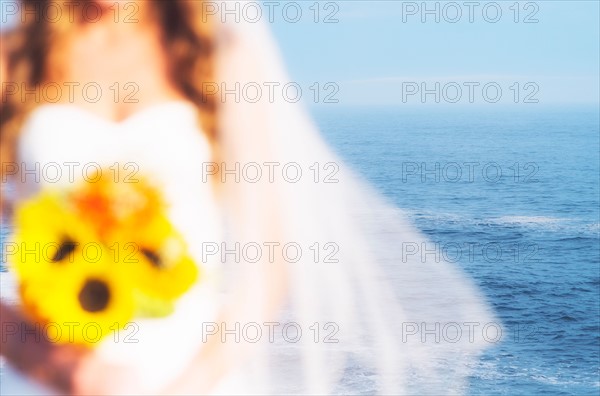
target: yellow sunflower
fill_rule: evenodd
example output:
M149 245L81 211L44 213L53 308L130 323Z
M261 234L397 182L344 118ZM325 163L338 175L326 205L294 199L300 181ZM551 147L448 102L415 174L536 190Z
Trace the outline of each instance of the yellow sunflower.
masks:
M183 238L176 230L169 220L164 216L154 216L144 228L139 229L134 233L125 233L119 230L111 237L123 246L133 246L135 251L130 260L125 260L121 265L127 267L132 279L134 286L141 295L155 301L172 301L187 291L198 278L198 269L188 252L186 244Z
M36 320L59 329L51 338L55 342L94 345L113 331L124 327L132 319L135 308L130 280L125 272L119 270L109 257L109 253L105 251L102 258L94 263L81 257L72 264L47 272L45 278L37 278L21 285L20 291L25 310Z
M26 283L36 278L49 275L45 272L52 268L59 268L73 263L80 255L79 259L97 241L92 228L84 223L73 214L60 194L53 192L42 192L33 199L25 202L18 207L15 218L15 241L19 250L10 258L10 264L22 282Z

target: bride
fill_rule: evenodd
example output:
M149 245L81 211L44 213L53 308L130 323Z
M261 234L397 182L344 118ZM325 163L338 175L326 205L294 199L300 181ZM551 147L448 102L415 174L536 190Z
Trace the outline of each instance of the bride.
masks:
M71 4L73 18L49 19L39 1L22 0L18 24L2 38L2 118L1 122L2 179L11 182L16 193L3 199L3 208L11 208L41 188L73 184L86 176L81 170L90 164L134 170L157 179L169 204L169 217L183 235L195 259L205 271L203 279L179 301L173 314L166 318L139 320L129 343L108 338L92 350L9 334L9 324L26 322L16 303L1 302L3 372L2 393L153 394L254 393L465 393L469 369L488 340L482 329L495 322L475 287L457 269L431 255L407 254L405 246L423 246L425 239L407 223L401 211L388 204L353 172L327 147L300 105L265 95L249 99L232 93L238 85L288 82L278 51L265 25L216 16L204 1L87 1ZM241 169L255 169L263 177L240 177ZM51 164L62 172L55 178L42 174ZM98 18L85 17L85 7L100 10ZM281 177L281 169L293 170Z

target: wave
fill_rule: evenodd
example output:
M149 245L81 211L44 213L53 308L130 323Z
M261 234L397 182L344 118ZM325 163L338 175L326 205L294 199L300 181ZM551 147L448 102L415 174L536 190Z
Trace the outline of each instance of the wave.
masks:
M526 230L531 230L555 232L561 232L581 234L592 234L597 237L600 230L600 223L581 218L569 217L540 216L508 215L489 217L473 217L466 214L454 213L438 213L431 211L425 211L407 210L406 213L409 218L416 223L427 222L431 222L435 224L435 229L439 231L444 224L453 226L460 225L467 227L471 226L478 227L495 227L522 228Z
M503 216L494 220L500 224L504 223L505 224L554 224L563 222L570 219L542 216Z

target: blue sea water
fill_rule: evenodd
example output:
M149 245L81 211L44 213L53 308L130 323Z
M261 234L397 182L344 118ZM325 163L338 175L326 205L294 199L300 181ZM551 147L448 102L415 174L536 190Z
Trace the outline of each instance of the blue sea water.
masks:
M530 107L483 108L419 107L409 108L314 108L313 114L327 139L340 154L392 201L407 210L413 223L446 252L445 257L462 268L475 280L496 312L503 325L503 338L486 351L474 369L468 390L470 394L545 394L598 395L600 391L600 144L599 111L598 107L544 108Z
M342 108L325 106L314 109L313 114L325 137L340 154L393 202L407 211L412 221L434 242L446 248L448 258L466 271L480 287L503 324L503 339L487 350L474 368L468 389L470 394L531 394L597 395L600 391L600 124L598 108L450 108Z

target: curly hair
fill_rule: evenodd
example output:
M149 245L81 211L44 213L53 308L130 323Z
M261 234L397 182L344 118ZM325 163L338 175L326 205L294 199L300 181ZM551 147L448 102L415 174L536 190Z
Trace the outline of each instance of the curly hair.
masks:
M2 54L5 59L2 98L0 105L0 154L3 163L14 161L19 134L23 123L29 113L39 104L37 100L23 100L21 95L7 95L4 85L9 84L23 85L32 90L39 90L42 85L52 81L55 66L60 64L63 43L72 35L76 27L83 22L83 7L89 6L90 0L72 3L74 18L61 18L57 21L51 21L43 13L50 0L22 0L21 5L27 12L27 17L13 30L2 36ZM148 15L159 27L170 80L185 98L197 106L200 125L213 145L217 139L217 102L212 95L207 95L203 90L207 81L213 81L215 49L214 28L210 16L205 13L204 1L184 0L158 1L152 0L144 3L147 7ZM3 166L0 174L5 181L5 167Z

